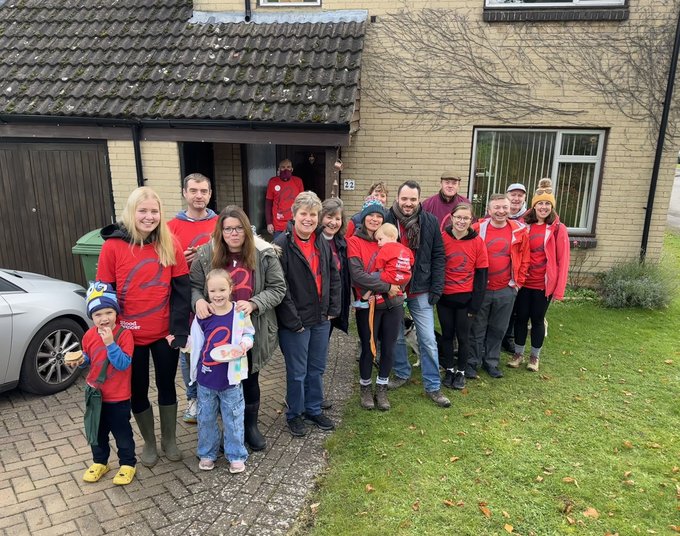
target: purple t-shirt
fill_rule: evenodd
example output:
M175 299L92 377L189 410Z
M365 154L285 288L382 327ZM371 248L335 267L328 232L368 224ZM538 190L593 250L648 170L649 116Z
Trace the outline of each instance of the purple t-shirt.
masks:
M234 307L225 315L218 315L214 314L204 319L196 319L203 332L205 339L199 358L197 368L197 382L201 386L220 391L229 388L235 387L235 385L230 385L228 379L228 363L218 363L211 358L210 353L215 347L231 343L232 337L232 329L234 317Z

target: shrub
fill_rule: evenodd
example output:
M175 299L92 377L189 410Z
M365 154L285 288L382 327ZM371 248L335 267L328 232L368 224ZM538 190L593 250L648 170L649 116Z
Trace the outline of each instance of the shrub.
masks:
M677 286L673 276L661 263L645 262L634 260L613 266L609 271L600 276L602 303L608 308L619 308L636 307L648 309L658 309L667 307L671 302Z

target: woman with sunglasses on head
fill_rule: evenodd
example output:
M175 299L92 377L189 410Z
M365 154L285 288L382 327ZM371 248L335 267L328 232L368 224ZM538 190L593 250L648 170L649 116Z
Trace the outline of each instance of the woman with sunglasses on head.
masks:
M516 318L514 330L515 336L515 353L507 365L512 368L517 368L523 363L529 320L531 320L531 351L527 369L536 372L539 368L540 354L545 335L545 316L551 299L561 300L564 296L570 259L570 251L568 233L565 225L561 223L555 209L556 202L553 192L551 179L545 178L540 180L539 184L531 203L531 208L523 217L529 228L530 252L530 264L525 284L519 291L515 302Z
M272 245L254 234L248 217L240 207L231 205L222 210L219 216L210 242L200 247L192 264L190 276L192 293L192 302L198 319L204 319L213 313L212 307L207 300L206 276L213 269L223 268L228 272L233 282L232 298L237 310L249 315L256 332L254 346L248 352L248 376L242 383L245 406L244 422L245 442L255 451L266 449L266 441L257 426L260 403L259 372L266 364L276 349L278 343L275 307L282 301L287 289L282 268L275 250Z
M478 312L482 302L487 284L488 260L487 249L483 240L470 226L474 218L471 205L467 203L460 203L453 208L449 221L443 221L442 234L446 257L444 291L437 305L437 311L442 331L442 341L439 359L440 364L446 371L442 384L447 388L462 389L466 386L464 373L467 363L469 351L469 334L472 317ZM458 343L458 360L454 359L453 341L455 336Z

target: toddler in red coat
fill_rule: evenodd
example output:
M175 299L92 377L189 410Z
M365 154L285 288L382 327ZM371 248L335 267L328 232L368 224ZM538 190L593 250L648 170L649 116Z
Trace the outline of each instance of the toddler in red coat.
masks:
M398 241L398 231L396 227L389 223L385 223L377 229L374 236L377 241L380 248L375 261L374 269L380 273L380 278L383 282L399 286L404 289L409 282L412 276L412 267L414 263L414 257L412 252L409 248ZM369 291L363 295L362 299L366 300L373 294Z

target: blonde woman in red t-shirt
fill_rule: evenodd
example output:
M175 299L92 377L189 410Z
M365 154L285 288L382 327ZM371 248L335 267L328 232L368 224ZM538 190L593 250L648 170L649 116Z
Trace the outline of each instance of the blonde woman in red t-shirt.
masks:
M444 290L436 307L442 331L441 348L439 356L440 365L445 369L445 377L442 383L447 388L461 389L465 387L465 369L467 365L469 350L469 337L471 320L480 308L487 284L488 260L487 249L479 234L470 227L474 217L471 204L461 203L454 207L448 221L443 221L442 236L446 256ZM458 360L454 360L453 340L455 335L458 343Z
M551 179L544 178L540 180L531 204L532 208L524 215L524 221L529 226L530 263L526 280L523 287L519 290L515 304L516 315L515 326L515 353L507 365L512 368L517 368L523 363L529 320L531 320L531 351L527 369L536 372L539 368L539 359L545 335L544 319L551 299L562 300L565 290L570 258L569 240L566 227L560 221L555 211L556 202L553 192Z

